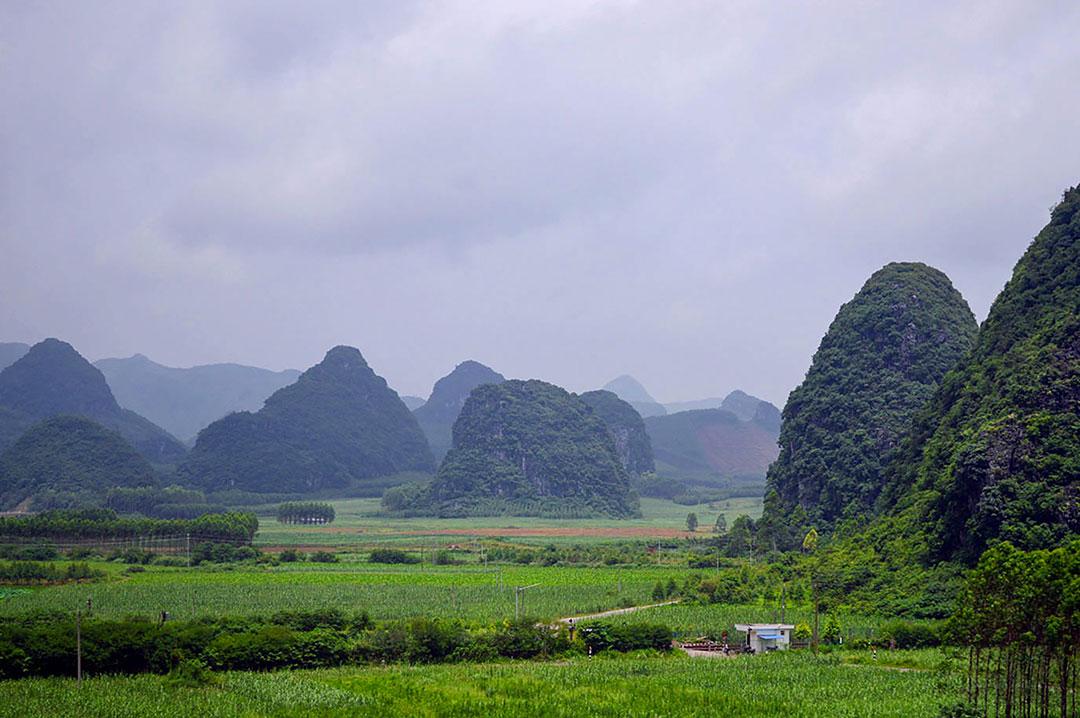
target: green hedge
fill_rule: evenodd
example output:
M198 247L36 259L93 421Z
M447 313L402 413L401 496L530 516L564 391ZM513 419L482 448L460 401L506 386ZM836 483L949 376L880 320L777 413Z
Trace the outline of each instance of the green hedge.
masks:
M88 674L168 672L184 661L199 661L216 670L266 670L284 668L309 668L385 662L428 663L552 657L573 649L567 629L547 627L529 619L489 626L468 625L456 620L417 618L374 625L365 612L349 616L334 608L329 610L280 612L268 617L199 619L194 621L105 620L83 619L82 628L83 670ZM0 621L0 678L73 674L75 666L75 617L55 612L29 615ZM640 624L596 625L583 634L584 644L598 650L670 649L671 630L664 626Z

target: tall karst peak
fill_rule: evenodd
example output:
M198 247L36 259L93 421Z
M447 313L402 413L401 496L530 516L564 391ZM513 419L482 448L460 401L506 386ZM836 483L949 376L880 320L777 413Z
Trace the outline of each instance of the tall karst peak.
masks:
M895 457L916 413L925 405L946 373L971 350L978 327L966 302L943 273L922 263L890 263L874 273L852 299L841 307L823 338L802 384L793 390L784 409L780 438L780 455L769 471L764 523L778 547L791 546L811 526L825 532L846 516L864 516L871 513L885 482L886 468Z
M511 380L497 384L484 384L473 390L453 428L454 443L430 488L416 498L414 507L447 516L502 514L564 516L604 515L618 517L636 516L640 511L629 486L629 478L606 425L583 399L557 386L537 380Z
M23 412L36 419L63 413L96 417L118 415L121 411L103 375L68 343L54 338L49 338L32 346L27 353L0 373L0 404Z
M1037 235L1015 267L1011 278L993 303L972 350L948 376L915 423L882 508L912 506L921 512L917 524L925 529L931 558L974 561L991 542L1004 539L1025 550L1059 545L1080 533L1080 246L1080 186L1066 191L1060 203L1052 210L1050 222Z
M347 489L378 494L385 483L403 472L431 472L434 468L430 449L414 417L385 380L374 372L356 348L339 346L329 350L322 361L305 371L296 382L273 393L257 413L237 412L209 425L200 433L188 461L180 470L190 481L209 490L234 489L256 492L300 492Z
M20 359L0 372L0 434L0 443L7 445L13 441L35 421L60 415L84 416L118 432L152 463L173 464L182 459L186 452L182 444L167 432L138 414L120 407L101 372L84 358L67 342L51 338L35 345Z

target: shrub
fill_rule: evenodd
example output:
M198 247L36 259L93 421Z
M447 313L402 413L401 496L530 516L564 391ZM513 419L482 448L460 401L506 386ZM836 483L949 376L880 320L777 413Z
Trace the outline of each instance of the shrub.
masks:
M183 659L170 671L165 680L169 684L174 687L195 688L213 684L216 680L209 668L203 661L196 659Z
M922 623L914 623L897 620L885 624L881 630L881 637L887 641L895 641L896 647L902 649L932 647L940 645L942 641L935 627Z
M618 624L587 624L580 629L584 644L595 653L606 650L625 652L635 650L648 649L667 651L671 650L672 632L669 627L659 624L637 623L622 623Z
M304 554L295 549L286 549L280 553L279 558L280 562L296 562L304 560Z
M310 555L309 560L313 562L324 563L334 563L338 562L338 557L333 553L326 551L316 551Z
M412 564L419 563L419 558L412 556L401 550L395 549L375 549L370 552L370 563L395 564Z

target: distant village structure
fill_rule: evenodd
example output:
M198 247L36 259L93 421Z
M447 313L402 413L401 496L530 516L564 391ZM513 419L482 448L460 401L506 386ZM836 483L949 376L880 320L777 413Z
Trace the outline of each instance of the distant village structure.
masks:
M743 642L744 647L756 653L777 650L787 650L790 646L791 636L795 626L791 624L736 624L734 629L745 634L745 638Z

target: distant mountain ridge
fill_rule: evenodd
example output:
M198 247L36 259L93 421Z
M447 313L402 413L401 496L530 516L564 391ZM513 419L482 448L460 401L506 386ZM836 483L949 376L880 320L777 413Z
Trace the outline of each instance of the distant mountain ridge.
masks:
M215 421L235 411L257 411L268 397L279 389L296 381L300 374L297 370L272 371L255 367L229 363L203 365L186 368L177 368L161 365L140 354L127 358L110 358L97 361L95 365L104 375L118 402L124 407L140 413L184 440L193 441L199 431Z
M163 429L133 411L122 409L115 399L102 373L86 360L68 343L51 338L34 345L22 357L0 372L0 448L11 444L35 422L61 415L82 416L117 431L137 450L153 464L175 464L185 457L186 449L178 440Z
M621 399L631 404L643 418L667 414L665 407L655 400L638 380L631 376L623 374L610 381L602 389L614 393Z
M208 491L231 490L282 493L373 487L376 479L406 472L433 472L434 464L430 449L416 419L386 382L369 367L358 349L339 345L328 351L323 360L303 373L296 382L275 392L258 412L236 412L203 428L187 461L180 468L181 477Z
M436 382L427 401L413 412L431 447L436 462L440 462L452 446L452 428L470 394L476 387L486 384L497 384L506 381L504 376L483 364L473 360L466 360L457 365L454 370Z
M726 484L737 478L739 484L760 486L763 493L767 469L779 452L776 442L777 434L770 422L742 421L732 412L722 409L704 409L646 418L645 425L651 441L659 475L710 484Z
M722 408L733 413L744 421L750 421L754 419L759 403L768 404L779 413L779 409L769 402L749 394L739 389L735 389L723 398L717 397L689 401L664 403L664 406L669 414L687 411Z

